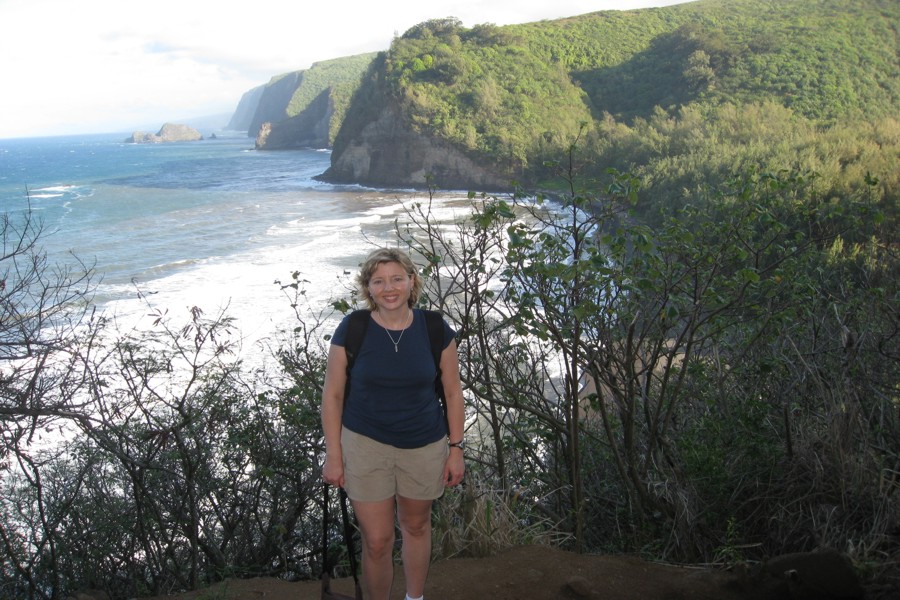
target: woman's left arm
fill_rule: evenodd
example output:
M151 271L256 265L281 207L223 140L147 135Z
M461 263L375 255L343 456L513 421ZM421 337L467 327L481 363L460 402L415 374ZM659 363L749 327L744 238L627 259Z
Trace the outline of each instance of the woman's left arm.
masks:
M441 379L445 393L447 417L450 444L457 443L464 440L464 425L465 415L462 388L459 372L459 366L456 341L454 340L442 351L440 364L442 375ZM463 449L456 446L451 446L444 470L444 481L446 486L454 486L462 482L465 470Z

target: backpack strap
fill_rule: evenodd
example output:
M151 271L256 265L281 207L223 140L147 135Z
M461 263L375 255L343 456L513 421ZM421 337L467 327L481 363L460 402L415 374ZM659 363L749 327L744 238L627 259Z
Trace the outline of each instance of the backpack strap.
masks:
M424 310L431 351L436 370L436 375L434 384L436 393L441 401L446 423L447 416L446 399L441 377L442 373L440 367L441 357L443 350L443 340L444 328L442 314L436 311ZM449 434L449 424L447 424L448 432Z
M345 400L349 393L350 381L350 373L361 346L371 318L371 311L364 309L360 309L352 312L349 316L348 328L345 339L345 349L347 360L345 394Z
M443 348L443 319L440 312L429 310L423 310L426 321L431 351L437 372L440 377L440 361Z

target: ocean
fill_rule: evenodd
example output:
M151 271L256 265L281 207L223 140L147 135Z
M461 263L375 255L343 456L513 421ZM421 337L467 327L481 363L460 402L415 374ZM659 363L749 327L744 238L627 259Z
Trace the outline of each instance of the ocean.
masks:
M45 227L40 241L51 262L72 264L71 253L93 266L99 281L94 304L124 328L148 326L154 312L166 312L179 322L186 323L191 307L199 307L207 316L223 311L235 320L245 351L255 352L279 331L292 328L293 311L276 281L290 281L295 270L306 282L306 297L311 307L321 307L338 298L347 297L347 288L363 256L375 246L394 243L394 219L404 220L404 207L428 197L409 190L379 190L349 185L332 185L315 180L331 164L328 150L255 151L253 140L241 134L225 132L199 142L152 144L125 144L126 134L0 140L0 209L12 217L29 208ZM454 220L469 211L465 192L438 194L434 206L441 220Z

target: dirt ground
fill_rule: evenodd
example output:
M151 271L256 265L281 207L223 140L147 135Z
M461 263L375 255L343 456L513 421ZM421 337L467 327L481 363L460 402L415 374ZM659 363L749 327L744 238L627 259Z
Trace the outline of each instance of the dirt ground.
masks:
M839 583L825 581L818 591L802 590L782 579L761 580L757 575L739 575L726 571L657 564L625 556L581 555L542 546L517 547L490 558L462 558L439 561L432 565L424 596L429 600L579 600L781 600L848 598L863 598L861 591L846 592ZM247 580L228 580L207 590L157 598L152 600L319 600L322 586L320 582L288 582L276 579L259 578ZM353 596L353 579L332 580L331 591ZM392 599L403 600L404 591L402 570L397 566L395 576Z

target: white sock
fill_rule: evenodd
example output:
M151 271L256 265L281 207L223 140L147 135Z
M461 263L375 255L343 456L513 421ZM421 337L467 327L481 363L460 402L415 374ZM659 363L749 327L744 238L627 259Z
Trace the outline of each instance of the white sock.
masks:
M411 597L407 594L406 596L406 600L424 600L424 595L417 598L413 598Z

